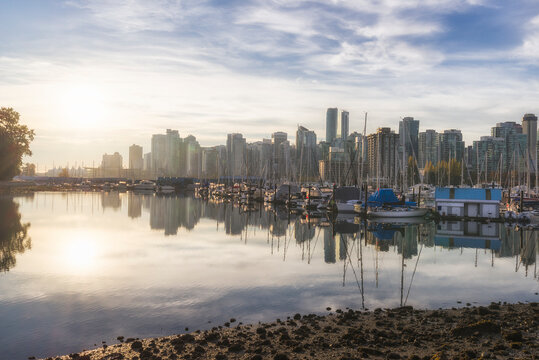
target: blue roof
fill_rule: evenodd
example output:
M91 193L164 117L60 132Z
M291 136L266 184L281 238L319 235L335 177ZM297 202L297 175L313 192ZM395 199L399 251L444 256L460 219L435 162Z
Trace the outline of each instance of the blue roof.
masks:
M502 189L490 189L468 188L447 188L437 187L435 193L435 200L446 199L469 200L492 200L501 201L502 197Z
M409 202L401 203L391 188L383 188L379 189L368 198L368 206L373 207L379 207L384 205L401 206L405 205L408 206L416 206L416 202Z

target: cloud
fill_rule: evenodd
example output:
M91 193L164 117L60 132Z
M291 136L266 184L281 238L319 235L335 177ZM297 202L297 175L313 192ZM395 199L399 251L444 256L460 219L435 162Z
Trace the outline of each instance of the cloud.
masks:
M74 0L65 2L68 5L85 9L90 11L98 25L103 27L119 29L124 32L141 31L151 30L154 31L173 31L176 26L176 22L182 18L182 1L178 0L156 0L152 2L136 0L119 0L115 1L99 0L84 0L76 1Z
M516 50L516 55L524 61L533 61L539 58L539 15L531 19L526 25L527 33L524 39L521 47Z
M537 86L533 59L538 58L539 20L531 15L537 7L526 1L528 22L520 23L518 4L508 5L496 1L434 0L425 1L379 0L316 0L216 2L207 1L71 0L65 3L68 13L49 18L50 27L42 22L34 22L37 29L15 28L7 34L26 34L31 42L18 42L10 35L0 47L0 95L6 103L16 107L38 132L36 157L60 156L46 150L54 137L59 144L71 131L78 131L57 107L56 94L70 87L88 83L102 91L107 111L102 139L114 139L116 133L129 134L124 140L111 141L106 151L117 149L126 154L128 145L135 141L147 146L151 135L166 128L178 128L182 134L192 133L204 145L223 143L227 133L241 131L252 141L280 130L288 132L292 141L296 124L300 123L316 131L320 140L324 138L324 114L327 107L347 108L351 114L351 130L362 129L362 116L354 116L369 110L369 132L380 126L396 127L399 117L406 113L421 119L421 128L442 129L461 126L463 117L473 119L462 129L467 141L489 132L488 128L499 121L518 120L526 111L539 112L533 107ZM487 50L482 44L482 31L473 32L478 27L515 34L497 48L494 35ZM84 148L87 157L99 157L101 148ZM63 151L62 156L80 151ZM97 133L87 132L88 136L100 137Z

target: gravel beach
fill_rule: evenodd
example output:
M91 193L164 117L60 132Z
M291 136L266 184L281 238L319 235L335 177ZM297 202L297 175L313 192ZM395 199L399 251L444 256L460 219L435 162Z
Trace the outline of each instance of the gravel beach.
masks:
M79 353L47 358L57 360L116 360L131 359L146 360L169 359L395 359L539 359L539 303L515 304L505 304L493 303L488 306L455 308L440 310L416 310L411 307L391 309L377 309L373 311L335 310L328 308L328 315L293 315L289 318L268 323L244 325L233 319L222 325L206 331L197 331L186 334L158 338L142 339L125 338L119 334L118 343Z

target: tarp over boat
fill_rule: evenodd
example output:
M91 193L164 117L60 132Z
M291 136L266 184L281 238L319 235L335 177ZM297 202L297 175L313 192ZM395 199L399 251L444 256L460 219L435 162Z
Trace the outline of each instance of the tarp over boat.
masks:
M368 198L367 202L369 207L394 206L417 206L416 202L404 202L398 199L394 192L392 188L383 188L379 189Z

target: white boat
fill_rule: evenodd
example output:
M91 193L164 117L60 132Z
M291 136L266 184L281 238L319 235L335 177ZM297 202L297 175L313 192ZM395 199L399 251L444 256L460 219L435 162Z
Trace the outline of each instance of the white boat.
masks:
M134 185L133 188L134 191L155 191L156 186L154 182L148 180L144 180L139 183Z
M367 215L371 217L382 218L400 218L421 217L425 216L429 210L427 208L407 207L394 207L389 209L381 208L376 208L368 211Z

